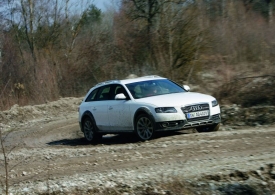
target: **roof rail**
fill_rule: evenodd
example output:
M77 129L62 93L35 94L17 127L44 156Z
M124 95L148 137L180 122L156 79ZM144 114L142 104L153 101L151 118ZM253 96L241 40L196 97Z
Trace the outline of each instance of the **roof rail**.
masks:
M141 76L144 78L163 78L161 76L155 75L149 75L145 76Z
M110 80L108 81L101 82L95 85L96 86L98 86L106 84L119 83L121 82L118 80Z

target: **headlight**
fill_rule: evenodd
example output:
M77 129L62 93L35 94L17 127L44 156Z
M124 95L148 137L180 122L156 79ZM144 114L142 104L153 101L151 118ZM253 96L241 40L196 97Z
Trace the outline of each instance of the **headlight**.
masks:
M218 104L217 100L213 100L212 103L212 107L214 107L218 105Z
M173 107L158 107L160 108L155 108L155 112L158 113L177 113L177 110Z

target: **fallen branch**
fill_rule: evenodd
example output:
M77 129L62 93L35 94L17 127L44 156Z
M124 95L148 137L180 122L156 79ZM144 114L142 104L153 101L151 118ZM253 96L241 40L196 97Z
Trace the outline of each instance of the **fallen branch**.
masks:
M2 131L0 128L0 139L1 149L3 153L4 161L5 177L5 194L8 195L9 193L9 182L8 175L9 177L8 170L8 161L6 152L4 144L4 139L2 137Z

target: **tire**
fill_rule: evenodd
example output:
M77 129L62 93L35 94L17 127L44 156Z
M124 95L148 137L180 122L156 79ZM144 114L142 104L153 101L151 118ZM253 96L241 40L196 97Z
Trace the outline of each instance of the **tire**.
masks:
M153 137L155 130L155 124L154 120L148 115L146 114L142 114L138 116L135 122L135 132L139 140L144 141L151 139Z
M198 127L195 129L199 132L211 132L218 131L220 126L220 124L216 124L212 125L199 127Z
M96 126L94 120L89 117L88 117L84 119L83 124L83 131L85 139L89 142L94 142L100 140L100 138L103 136L100 134L96 133Z

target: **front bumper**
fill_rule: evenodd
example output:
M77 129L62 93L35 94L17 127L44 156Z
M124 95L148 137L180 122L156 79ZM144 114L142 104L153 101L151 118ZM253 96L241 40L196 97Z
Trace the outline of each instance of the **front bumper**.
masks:
M156 124L156 131L171 131L187 129L192 128L203 126L211 125L221 123L221 116L220 114L216 114L211 116L207 119L198 120L194 121L189 121L189 123L186 119L184 120L166 121L158 122Z

